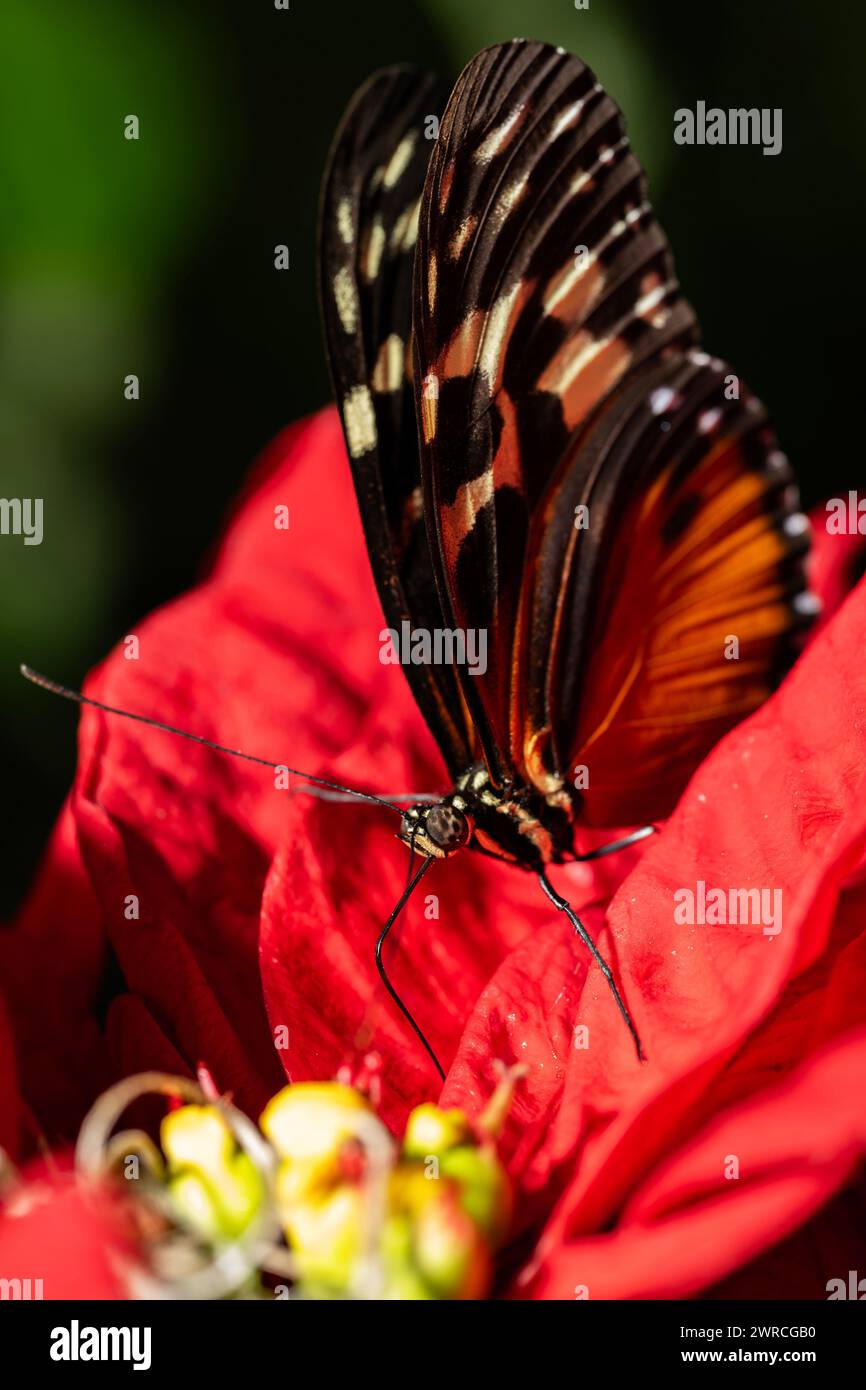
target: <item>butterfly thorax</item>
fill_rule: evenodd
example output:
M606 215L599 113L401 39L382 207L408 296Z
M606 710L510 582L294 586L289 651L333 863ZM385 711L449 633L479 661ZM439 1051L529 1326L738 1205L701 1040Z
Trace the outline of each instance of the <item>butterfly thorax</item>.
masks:
M401 827L400 838L419 852L435 858L447 858L466 846L536 871L551 862L560 862L572 853L575 804L564 791L548 797L529 787L514 785L495 787L484 764L475 764L460 776L452 792L437 803L419 803L406 810Z

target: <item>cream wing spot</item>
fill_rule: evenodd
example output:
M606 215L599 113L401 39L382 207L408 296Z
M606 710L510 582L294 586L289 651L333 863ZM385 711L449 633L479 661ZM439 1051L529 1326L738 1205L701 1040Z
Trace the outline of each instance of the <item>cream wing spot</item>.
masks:
M520 289L520 282L516 281L512 288L501 295L487 315L478 360L478 369L485 376L491 393L495 386L510 318Z
M408 166L417 138L417 132L412 131L400 141L383 171L382 181L385 188L391 188L395 186Z
M374 449L377 443L377 432L372 398L369 389L363 384L351 389L343 400L343 417L350 456L355 459Z
M586 106L591 99L599 94L602 90L600 84L596 84L587 95L577 100L562 111L554 123L548 138L551 143L557 139L567 130L575 127Z
M420 208L420 196L403 211L394 223L389 241L389 249L391 253L408 250L414 245L417 239Z
M354 333L358 323L359 309L356 286L351 271L346 267L342 267L334 276L332 288L334 301L343 330L348 334Z
M510 183L498 197L488 217L489 224L496 230L501 228L510 214L517 205L525 193L528 182L528 173Z
M398 334L392 333L385 339L380 348L372 375L373 390L380 395L398 390L403 386L405 363L405 344Z
M379 272L386 241L386 233L381 219L377 217L371 225L365 238L360 260L361 273L368 284L375 280Z
M477 163L484 164L488 163L503 150L507 147L520 125L526 108L521 104L512 109L501 124L488 134L477 149L474 158Z
M592 271L594 279L598 280L598 287L594 297L596 298L604 283L605 278L602 272L596 271L597 259L595 252L591 251L585 256L577 257L554 277L546 286L543 307L545 313L555 315L560 305L566 301L582 280Z
M352 210L350 199L344 196L339 200L336 217L338 233L345 246L351 247L354 239L354 228Z
M453 261L458 260L469 240L474 233L478 222L477 215L473 214L464 219L452 237L448 248L449 258Z

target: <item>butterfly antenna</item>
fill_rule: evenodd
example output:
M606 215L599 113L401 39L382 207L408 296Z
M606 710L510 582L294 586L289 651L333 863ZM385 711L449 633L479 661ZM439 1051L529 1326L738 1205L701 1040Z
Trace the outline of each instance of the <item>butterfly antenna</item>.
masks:
M634 831L627 836L600 846L584 854L575 855L575 862L585 862L603 857L620 851L640 841L657 832L657 826L648 824Z
M400 806L370 793L362 792L269 760L221 745L203 737L139 714L108 705L60 684L22 664L20 668L21 674L31 683L63 698L82 705L88 705L106 713L129 719L194 742L214 750L274 769L283 770L317 786L361 800L386 807L402 816L404 811Z
M288 788L288 794L307 794L332 803L350 803L356 799L357 793L351 792L338 792L310 786L300 786L295 788ZM389 792L385 798L388 803L405 803L409 804L418 802L435 803L442 801L442 793Z
M429 869L434 861L432 857L426 857L415 874L410 880L380 933L376 944L375 953L376 965L379 975L389 994L400 1010L422 1044L433 1063L442 1081L445 1081L445 1073L430 1043L391 983L385 970L382 958L382 949L389 932L403 908L424 875Z
M621 996L610 968L598 950L591 937L571 906L553 887L546 875L543 871L537 875L544 892L557 909L565 913L578 936L589 951L605 977L622 1016L635 1043L638 1058L641 1062L646 1060L635 1025Z

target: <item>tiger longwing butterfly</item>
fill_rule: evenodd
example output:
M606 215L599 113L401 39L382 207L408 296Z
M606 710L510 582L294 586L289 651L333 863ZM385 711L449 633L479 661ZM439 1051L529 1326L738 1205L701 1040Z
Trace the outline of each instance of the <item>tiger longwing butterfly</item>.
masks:
M421 69L395 66L377 74L356 94L336 135L323 185L320 222L320 289L329 360L375 579L390 630L487 634L487 670L427 662L403 666L418 703L445 757L455 789L439 803L413 806L404 816L400 838L427 858L419 871L467 846L536 872L555 906L566 912L604 970L641 1053L637 1035L609 972L581 926L546 878L546 865L574 858L574 828L653 822L669 813L695 766L724 732L763 701L790 665L814 606L803 571L809 533L790 470L760 405L728 367L699 350L697 320L679 290L667 241L647 201L645 176L629 145L619 109L579 58L540 43L520 40L486 49L468 64L452 93Z
M432 863L466 846L535 872L552 904L565 914L601 968L642 1057L639 1037L610 970L575 913L547 879L547 865L610 853L650 832L651 825L581 856L574 848L575 828L651 823L669 814L693 769L722 734L765 700L791 663L816 606L804 579L808 532L791 473L760 404L724 364L699 350L696 319L679 291L667 242L647 203L645 177L628 144L619 110L580 59L540 43L519 40L485 50L470 62L452 91L419 68L395 67L376 74L358 92L338 129L323 183L320 217L320 290L328 353L374 576L390 630L447 634L482 631L488 639L485 668L415 660L404 668L422 713L442 750L454 786L449 795L409 806L295 770L315 795L358 797L401 814L400 839L424 857L378 937L375 955L381 978L441 1073L443 1068L383 969L382 945L405 903ZM105 704L21 667L27 678L61 696L274 768L279 764Z

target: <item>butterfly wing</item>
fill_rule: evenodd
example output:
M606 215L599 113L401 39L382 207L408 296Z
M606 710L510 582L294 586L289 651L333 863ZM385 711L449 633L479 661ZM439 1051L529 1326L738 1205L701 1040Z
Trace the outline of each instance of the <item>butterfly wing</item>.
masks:
M762 406L724 364L695 351L670 356L621 388L578 436L536 515L523 594L521 670L543 672L543 678L521 687L522 769L528 781L551 790L576 777L584 821L606 826L657 819L669 813L694 767L727 729L762 703L792 662L815 606L804 574L809 532L788 462L779 450Z
M415 266L415 368L425 512L447 618L459 628L484 630L488 637L487 671L474 676L461 669L460 681L493 778L502 785L523 774L523 745L519 621L532 517L576 434L622 380L696 340L695 318L679 292L667 243L648 205L643 171L628 146L620 113L581 60L542 44L517 41L484 51L463 71L446 109L424 187Z
M790 661L809 610L802 560L807 540L790 475L760 406L726 368L696 352L697 323L679 291L667 243L648 206L643 172L628 147L619 111L581 61L543 45L521 41L482 52L463 73L447 106L430 164L419 132L444 99L444 89L415 69L379 73L355 98L335 141L322 202L322 301L331 362L373 567L390 626L479 628L489 637L486 672L426 664L405 668L420 705L456 776L482 751L494 782L525 782L549 795L570 784L576 765L589 773L581 811L593 823L619 824L666 813L695 764L725 729L761 702ZM416 209L423 184L414 275L414 322L410 289Z
M431 632L444 626L424 525L416 423L411 378L411 286L419 204L435 126L449 89L422 69L397 66L375 74L357 93L337 131L323 182L319 234L320 296L329 360L374 575L388 626L399 631L404 620ZM453 776L468 766L471 740L452 667L414 664L403 666L424 717L437 739Z

